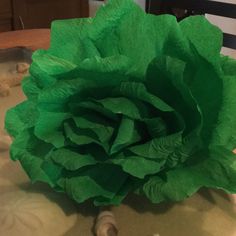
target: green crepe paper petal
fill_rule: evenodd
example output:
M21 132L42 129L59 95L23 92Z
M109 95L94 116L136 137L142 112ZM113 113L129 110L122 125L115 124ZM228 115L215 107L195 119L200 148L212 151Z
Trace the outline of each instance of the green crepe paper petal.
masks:
M79 110L80 111L86 111L85 113L89 112L90 111L96 112L97 115L95 116L102 116L107 118L106 120L114 121L118 121L118 117L113 112L106 109L100 104L98 100L96 101L91 99L91 101L87 101L81 102L79 103L75 101L76 102L70 102L69 106L71 111L73 114L77 114Z
M35 62L33 63L37 63L37 64L41 70L47 72L48 75L52 75L64 73L68 72L76 68L76 65L72 63L69 63L69 61L65 60L62 59L51 55L47 55L45 51L41 50L38 50L33 54L32 59Z
M113 198L97 197L94 200L94 205L97 206L117 205L119 205L125 198L127 194L131 191L136 189L140 184L140 180L133 177L129 177L125 180L127 181L121 186L119 190Z
M126 98L122 97L117 97L119 98L106 98L101 100L97 100L97 102L101 104L105 109L107 109L113 113L117 114L121 114L131 118L132 119L140 120L143 115L138 106L132 101Z
M147 81L146 83L148 88L152 93L157 95L169 104L181 115L184 120L185 128L185 132L188 133L188 130L192 130L198 123L201 124L201 112L195 99L192 94L191 90L189 88L184 82L184 74L186 70L186 63L183 61L175 58L162 56L164 57L155 59L150 65L147 72ZM158 86L160 83L162 86ZM193 117L190 120L189 117ZM155 76L158 74L160 76Z
M223 83L223 88L224 86L222 97L222 103L221 108L219 112L218 118L211 143L211 145L219 145L227 147L227 149L231 150L235 149L236 145L236 133L232 132L232 130L235 130L236 126L236 120L233 114L236 114L236 100L232 99L235 95L236 77L236 75L232 76L226 76L222 79Z
M22 82L21 85L22 85L22 89L24 93L26 96L27 97L31 100L32 100L36 99L37 101L37 98L41 91L41 89L36 82L35 78L31 76L27 77L25 77Z
M91 155L82 155L75 152L71 151L67 149L59 149L55 151L50 155L50 156L53 161L63 167L67 170L74 171L86 166L90 165L94 165L98 163Z
M200 56L207 60L210 64L218 66L217 65L219 62L220 57L219 57L222 45L223 39L223 35L221 30L217 27L208 22L207 19L200 16L195 16L197 17L190 17L180 22L181 31L182 31L184 35L188 40L191 48L195 49L199 55ZM199 25L201 25L201 33L199 33ZM214 37L214 43L211 42Z
M167 135L167 128L166 124L162 118L158 117L156 118L154 118L144 119L144 123L146 124L148 131L151 137L156 138L156 137L160 137L166 135Z
M45 141L45 142L53 144L55 147L59 148L64 146L64 141L65 139L63 134L61 130L60 132L61 124L66 119L70 118L70 114L64 113L49 112L47 111L41 110L36 124L35 125L35 135L40 139Z
M171 170L165 173L164 176L154 176L149 179L144 185L142 190L145 194L152 202L157 203L164 201L164 200L179 201L183 200L185 198L190 196L203 186L205 187L221 189L229 193L235 193L236 189L236 159L235 154L220 147L214 147L214 148L204 153L198 153L199 157L202 156L209 155L209 158L205 159L200 158L200 162L189 164L184 167L176 168L175 170Z
M233 114L235 114L236 112L236 100L232 99L235 95L236 77L236 61L227 57L224 58L222 58L223 69L225 74L222 74L223 91L222 98L222 106L220 112L219 110L219 115L217 125L214 131L212 142L212 145L219 145L227 147L230 151L236 148L236 133L231 131L236 129L236 120ZM224 132L221 131L223 130Z
M63 179L58 182L59 186L63 188L66 193L72 198L76 200L76 202L81 203L90 198L93 198L97 196L111 197L111 192L108 191L104 189L98 184L97 184L95 180L90 178L89 176L80 176L76 177L73 177L69 179ZM86 191L82 190L86 188Z
M97 134L96 135L101 143L105 143L109 141L110 140L113 133L114 129L113 127L109 125L109 123L99 117L99 115L96 116L96 112L94 115L93 113L89 115L88 111L85 115L84 113L84 117L74 117L73 120L74 120L77 127L83 129L92 129L90 130Z
M15 137L22 132L21 131L34 127L35 124L37 120L38 115L38 111L35 108L35 104L32 102L28 100L18 105L14 108L7 111L6 118L5 126L6 126L9 133L11 136Z
M34 84L35 84L40 88L46 88L51 86L56 83L56 78L45 73L45 71L42 71L40 67L34 62L32 62L32 63L29 70L31 76L30 76L28 80L33 80ZM37 78L36 80L33 78ZM25 93L28 91L24 91ZM31 83L28 81L27 81L27 82ZM25 80L27 80L26 78ZM23 81L24 83L24 80ZM28 95L27 96L28 98Z
M118 130L117 135L111 147L111 149L110 153L113 154L119 151L127 146L137 142L140 141L141 136L140 138L138 131L137 133L136 128L134 121L128 118L123 116L121 120L120 126L119 126Z
M64 130L66 138L70 139L70 141L77 145L84 145L92 143L96 143L101 144L98 140L95 133L92 131L87 129L83 129L75 130L75 127L74 129L72 124L72 127L69 123L65 123L64 126Z
M222 69L225 75L231 76L235 76L236 66L236 60L233 59L227 56L222 56L221 61Z
M53 187L54 185L45 172L42 168L42 165L44 161L41 157L47 155L47 153L49 153L52 148L52 146L45 143L37 139L33 134L32 129L28 129L21 132L13 142L10 153L13 160L19 160L23 168L33 183L38 181L47 183Z
M202 187L222 189L229 193L236 193L236 156L231 152L236 146L236 60L220 55L223 35L219 28L211 24L202 16L193 16L178 22L174 16L166 15L157 16L145 13L140 7L131 0L111 0L100 8L94 18L82 19L60 20L52 23L50 48L46 50L38 50L33 54L30 75L23 80L22 87L27 99L7 112L5 126L14 139L10 152L12 160L18 160L32 181L44 181L57 191L66 193L79 204L91 198L95 206L112 205L119 205L128 194L132 192L145 195L151 201L156 203L167 200L178 201L190 196Z
M162 137L157 138L145 143L145 144L134 146L128 149L131 151L131 152L139 156L142 156L150 159L157 160L166 160L169 156L171 154L176 151L178 147L182 146L182 132L174 134L168 136Z
M42 163L40 167L46 174L49 179L50 179L51 185L56 191L63 192L61 188L57 183L63 173L63 167L57 164L51 160L49 156L48 155Z
M148 159L150 160L144 158L140 156L128 156L128 158L125 156L120 158L120 157L113 160L112 159L112 163L116 164L121 166L124 172L126 172L131 175L138 178L143 179L146 175L150 175L155 174L155 173L160 171L164 164L164 161L160 162L157 162L153 160Z
M103 197L111 199L114 197L124 183L127 178L127 174L123 173L120 168L114 165L106 164L98 164L98 165L90 168L84 171L78 172L78 176L74 177L67 178L63 178L57 182L60 186L75 200L80 203L90 198L99 197Z
M90 40L87 36L88 29L90 24L92 23L92 18L87 19L81 19L73 20L73 19L61 21L53 21L51 29L51 38L50 49L48 50L48 54L58 57L78 65L82 61L87 58L89 58L98 54L96 47L91 42L87 42ZM62 45L65 50L61 50ZM85 42L86 39L86 44Z
M153 106L161 111L168 112L173 112L174 110L167 104L163 101L157 97L156 97L149 93L148 92L143 84L135 82L124 82L120 84L119 92L124 96L126 96L132 98L138 99L142 101L144 101L151 104Z
M206 144L209 143L212 137L212 131L213 131L218 119L220 107L222 106L222 90L223 92L222 80L218 74L213 70L211 66L203 63L201 67L197 71L191 83L190 87L191 91L197 102L202 114L202 128L201 135L203 140ZM209 93L209 88L214 88L214 93ZM209 115L209 111L211 111L211 115ZM217 97L214 95L217 94Z

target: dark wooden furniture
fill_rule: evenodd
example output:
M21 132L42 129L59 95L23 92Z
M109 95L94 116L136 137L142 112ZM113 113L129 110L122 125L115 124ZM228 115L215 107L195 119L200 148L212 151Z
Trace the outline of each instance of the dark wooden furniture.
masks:
M147 12L154 14L166 14L164 13L174 14L180 10L180 9L184 10L184 14L183 17L179 17L180 19L178 20L180 20L185 17L191 15L199 14L203 14L207 13L215 15L227 17L236 19L236 4L225 3L221 2L205 0L173 0L169 1L165 0L147 0L147 3L146 8ZM224 46L234 49L236 49L236 36L231 34L224 33Z
M88 0L0 0L0 32L6 31L23 29L44 28L50 28L51 23L53 20L60 19L74 18L87 17L89 14L89 9Z
M62 19L73 18L84 17L88 16L88 0L19 0L13 0L13 15L14 29L21 29L44 28L49 28L52 21L56 19Z
M0 0L0 32L3 31L7 31L12 30L13 27L12 22L12 2L9 0Z

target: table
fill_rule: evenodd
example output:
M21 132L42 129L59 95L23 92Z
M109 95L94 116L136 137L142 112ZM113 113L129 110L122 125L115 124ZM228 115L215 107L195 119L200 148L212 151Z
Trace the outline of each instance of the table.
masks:
M0 33L0 49L8 48L13 47L20 46L24 46L29 48L33 50L40 49L38 48L46 49L49 47L50 41L50 29L34 29L30 30L23 30Z

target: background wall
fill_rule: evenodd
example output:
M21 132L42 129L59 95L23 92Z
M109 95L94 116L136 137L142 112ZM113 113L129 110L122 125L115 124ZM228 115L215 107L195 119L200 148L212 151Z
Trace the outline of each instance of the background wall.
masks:
M208 20L212 23L216 25L220 28L226 33L227 33L231 34L236 35L236 19L229 18L218 16L211 15L207 14L206 16ZM222 53L226 55L229 55L235 58L236 58L236 50L234 50L226 48L222 48ZM224 2L229 3L236 4L236 0L216 0L219 2Z
M94 16L97 9L97 8L103 4L103 2L99 1L89 0L89 5L90 5L89 9L90 13L90 16ZM146 0L135 0L144 10L145 8L145 4Z
M145 4L146 0L136 0L137 3L144 9L145 9Z

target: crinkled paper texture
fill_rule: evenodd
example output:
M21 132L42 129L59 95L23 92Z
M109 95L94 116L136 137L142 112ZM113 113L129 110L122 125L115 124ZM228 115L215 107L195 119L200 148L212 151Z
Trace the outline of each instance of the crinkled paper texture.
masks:
M92 199L95 205L103 205L120 204L129 192L146 195L151 201L156 203L167 200L178 201L188 197L202 187L222 189L230 193L236 193L236 156L231 152L236 145L236 61L220 54L222 43L222 32L201 16L190 17L178 23L172 15L156 16L144 13L132 0L112 0L100 8L95 18L66 20L52 22L51 45L48 50L39 50L34 53L30 74L23 82L23 88L28 100L7 111L6 128L15 139L11 147L11 156L13 160L18 160L33 182L38 181L46 182L57 191L65 192L77 202L81 203L88 199Z

